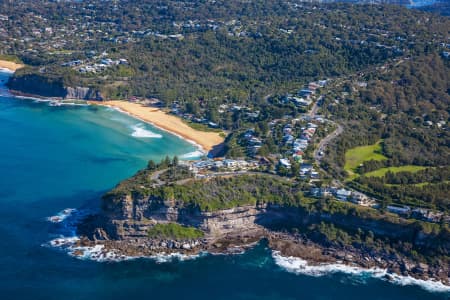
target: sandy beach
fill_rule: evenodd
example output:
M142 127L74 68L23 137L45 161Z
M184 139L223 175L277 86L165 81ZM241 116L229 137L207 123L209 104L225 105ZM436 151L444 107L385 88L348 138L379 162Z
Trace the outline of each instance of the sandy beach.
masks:
M2 68L10 70L10 71L14 72L18 69L22 68L25 65L15 63L13 62L2 60L0 60L0 68Z
M214 146L221 144L225 139L216 132L208 132L196 130L190 127L179 118L175 116L166 113L157 108L147 107L140 104L123 101L112 100L114 101L103 101L105 102L90 101L91 104L103 105L117 108L126 112L133 116L138 118L155 126L178 135L199 145L206 151L212 150Z

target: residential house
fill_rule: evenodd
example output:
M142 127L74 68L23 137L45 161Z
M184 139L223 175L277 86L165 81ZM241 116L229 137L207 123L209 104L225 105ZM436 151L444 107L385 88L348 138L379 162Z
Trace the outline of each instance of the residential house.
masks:
M289 160L285 158L283 158L279 160L279 164L287 169L290 169L291 168L291 164Z
M388 205L387 208L388 211L392 213L399 214L403 215L408 214L411 212L411 208L408 206L400 206Z
M343 189L338 189L336 192L336 198L342 201L347 201L351 195L352 194L351 191L347 190L342 188Z

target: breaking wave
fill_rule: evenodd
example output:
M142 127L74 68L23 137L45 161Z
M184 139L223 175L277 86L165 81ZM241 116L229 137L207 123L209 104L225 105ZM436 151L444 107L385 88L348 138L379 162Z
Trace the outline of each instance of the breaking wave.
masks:
M161 134L157 134L149 130L145 129L143 124L137 124L133 126L132 125L133 133L131 134L133 137L140 138L162 138L162 136Z
M198 150L184 154L179 157L182 159L196 159L201 157L205 155L205 153L204 152L200 150Z
M56 214L56 215L48 217L47 220L53 223L59 223L63 221L69 217L74 213L76 212L76 209L70 208L66 208L68 209L65 209Z
M439 281L418 279L408 276L403 276L396 274L387 272L387 270L378 268L368 268L370 269L354 266L350 266L340 263L335 263L315 265L309 265L307 261L300 258L283 256L277 251L273 251L272 254L276 264L285 270L292 273L318 277L336 273L342 273L357 276L369 276L373 278L377 278L388 281L392 283L404 286L409 285L416 285L430 292L441 292L450 293L450 286L448 286Z
M201 256L205 255L205 253L194 255L188 255L180 253L161 253L156 255L143 257L141 256L126 256L113 249L106 249L104 245L86 246L81 245L80 239L76 234L76 229L81 220L93 212L89 210L79 210L71 208L67 208L55 215L47 218L48 221L54 224L57 235L57 237L42 245L42 246L55 248L65 252L78 259L87 260L91 260L99 262L117 262L142 258L146 258L151 259L158 263L163 263L175 261L183 261L195 259Z

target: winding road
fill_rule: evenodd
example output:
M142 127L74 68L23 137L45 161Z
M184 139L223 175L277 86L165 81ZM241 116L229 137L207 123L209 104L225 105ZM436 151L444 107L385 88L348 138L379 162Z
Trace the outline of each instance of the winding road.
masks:
M324 152L325 149L332 140L339 136L343 132L343 128L340 124L333 123L337 125L337 128L331 133L321 140L318 146L315 150L314 153L314 158L317 163L320 164L320 162L323 157L324 156L319 153Z

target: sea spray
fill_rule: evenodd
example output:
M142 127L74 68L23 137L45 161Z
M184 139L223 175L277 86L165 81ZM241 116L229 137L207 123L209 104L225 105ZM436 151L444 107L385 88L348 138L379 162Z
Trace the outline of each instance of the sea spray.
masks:
M336 273L342 273L354 276L358 276L362 277L367 276L384 280L400 285L416 285L430 292L435 292L450 293L450 286L448 286L439 281L418 279L408 276L403 276L396 274L388 273L386 269L374 268L364 268L357 266L353 266L340 263L334 263L311 265L307 261L300 258L282 256L279 251L272 251L272 256L276 264L285 270L292 273L318 277Z
M78 210L71 208L67 208L53 216L46 218L46 219L57 226L56 231L57 237L42 245L43 246L49 246L63 251L76 258L84 260L91 260L99 262L118 262L142 258L146 258L151 259L158 263L163 263L175 261L183 261L195 259L206 254L207 253L201 253L194 255L189 255L182 253L166 253L162 252L151 256L128 256L121 254L114 249L106 249L104 245L84 246L80 245L81 240L77 234L76 229L81 220L91 214L93 210Z

